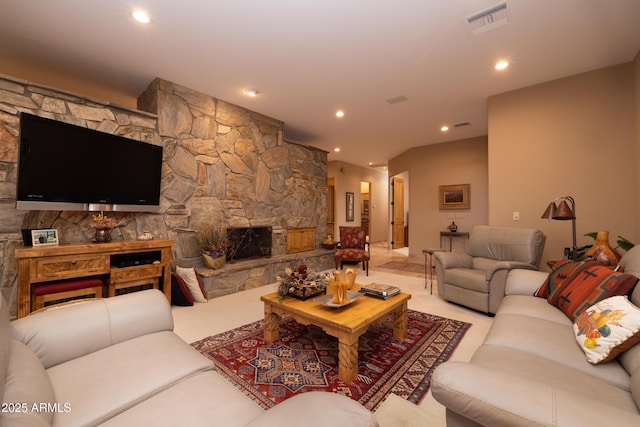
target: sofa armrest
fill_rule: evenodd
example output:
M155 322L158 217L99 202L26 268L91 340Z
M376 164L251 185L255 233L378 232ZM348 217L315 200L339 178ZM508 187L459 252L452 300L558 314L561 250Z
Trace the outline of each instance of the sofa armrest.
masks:
M437 264L439 263L443 270L454 268L472 268L472 257L469 255L462 252L435 252L433 255L435 259Z
M86 355L119 342L156 332L173 330L173 320L169 303L162 292L155 290L147 290L110 298L89 301L56 308L51 308L11 322L12 336L32 349L46 368Z
M525 270L537 270L536 266L528 263L516 261L498 261L487 273L487 280L490 280L494 273L500 270L527 269Z
M448 362L441 365L435 370L432 380L432 392L435 399L452 411L481 425L496 426L563 425L570 426L640 425L640 414L626 411L597 400L541 382L498 370L463 362Z
M536 270L518 269L514 269L509 272L506 280L505 295L532 295L536 292L546 279L549 273Z

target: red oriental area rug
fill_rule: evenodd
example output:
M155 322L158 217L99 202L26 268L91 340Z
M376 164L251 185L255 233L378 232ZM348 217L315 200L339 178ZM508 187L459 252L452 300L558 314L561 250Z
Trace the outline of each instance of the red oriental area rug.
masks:
M305 327L286 315L280 323L280 340L270 344L264 341L262 320L190 344L213 361L218 371L246 394L266 409L299 393L311 391L325 391L343 394L359 402L371 410L375 410L388 394L392 393L418 404L428 391L433 370L449 358L471 324L424 313L408 310L408 335L405 341L394 338L392 328L385 324L373 325L359 340L359 359L358 378L349 385L338 379L338 341L315 326Z

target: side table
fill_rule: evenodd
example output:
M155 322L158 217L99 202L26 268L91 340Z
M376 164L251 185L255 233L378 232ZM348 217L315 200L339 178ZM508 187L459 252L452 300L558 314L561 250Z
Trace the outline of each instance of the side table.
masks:
M459 232L445 231L441 231L440 234L440 244L442 248L442 237L449 237L449 252L453 251L452 250L452 246L453 238L456 237L460 237L469 239L470 233L468 232Z
M440 248L431 248L427 249L423 249L422 251L425 258L425 290L429 284L430 294L432 294L433 281L434 271L435 265L433 259L433 254L436 252L445 251Z

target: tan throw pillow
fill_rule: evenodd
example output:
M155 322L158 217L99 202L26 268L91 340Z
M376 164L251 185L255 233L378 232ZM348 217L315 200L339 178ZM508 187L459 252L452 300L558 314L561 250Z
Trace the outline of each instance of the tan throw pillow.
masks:
M584 352L589 363L595 364L608 362L620 354L640 342L640 308L631 303L626 296L615 296L603 300L583 311L577 318L574 324L574 334L579 345Z
M176 273L182 278L195 302L207 302L206 294L202 285L198 278L198 275L194 268L186 268L178 266L176 268Z

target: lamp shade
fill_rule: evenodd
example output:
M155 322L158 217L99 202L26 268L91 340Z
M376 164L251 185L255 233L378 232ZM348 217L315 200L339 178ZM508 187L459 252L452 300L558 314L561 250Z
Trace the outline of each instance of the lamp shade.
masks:
M572 220L576 218L574 213L566 201L562 200L552 216L552 219L557 220Z
M554 215L556 211L556 207L555 202L551 202L548 206L544 212L541 217L543 219L554 219Z

